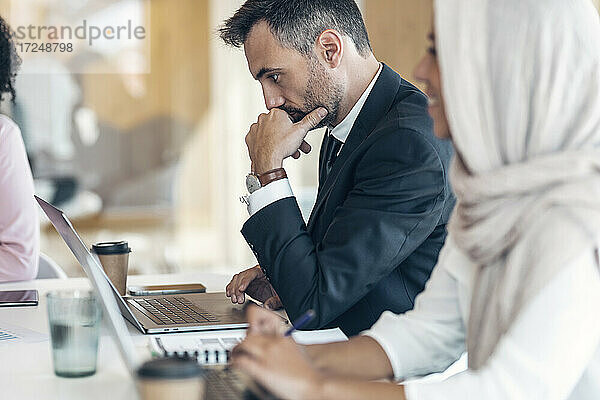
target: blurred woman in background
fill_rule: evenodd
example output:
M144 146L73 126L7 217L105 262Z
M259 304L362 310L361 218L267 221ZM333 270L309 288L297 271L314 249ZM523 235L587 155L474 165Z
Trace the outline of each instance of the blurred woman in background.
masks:
M417 298L414 310L398 316L386 311L369 331L345 343L299 347L290 339L274 335L276 320L268 311L254 307L249 313L251 328L247 339L234 350L232 363L283 398L356 399L592 399L600 399L600 264L598 257L600 231L600 20L590 0L435 0L435 28L429 53L416 69L416 77L426 85L437 136L451 138L457 152L450 176L458 202L449 225L448 239L424 292ZM365 381L386 378L402 380L445 370L467 350L468 369L441 382L397 384Z
M32 176L21 134L19 127L7 116L0 114L0 282L26 280L33 279L37 276L39 251L39 227L37 210L34 199L34 190ZM15 98L14 81L17 69L20 63L20 59L16 52L10 28L6 22L0 16L0 96L4 99L5 95L10 95L13 102Z

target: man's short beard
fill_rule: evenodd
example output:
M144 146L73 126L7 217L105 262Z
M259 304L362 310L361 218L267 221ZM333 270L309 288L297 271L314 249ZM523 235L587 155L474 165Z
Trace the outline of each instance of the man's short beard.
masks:
M337 121L339 111L339 107L344 94L344 89L343 84L335 82L316 58L312 57L308 60L309 66L309 77L305 94L304 95L304 103L301 109L290 107L284 105L279 108L287 112L290 117L294 122L298 122L304 118L307 114L320 107L324 107L328 112L327 116L318 124L317 128L326 126L330 126Z

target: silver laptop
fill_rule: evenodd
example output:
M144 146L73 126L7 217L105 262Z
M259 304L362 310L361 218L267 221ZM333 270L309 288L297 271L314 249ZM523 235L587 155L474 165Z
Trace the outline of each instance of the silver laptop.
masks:
M132 379L136 380L136 373L141 363L128 330L123 319L120 314L119 307L120 296L114 296L114 290L96 259L89 253L77 253L83 256L81 263L93 286L104 312L104 317L126 367ZM273 400L278 400L268 393L264 389L236 371L226 368L212 368L207 377L205 395L206 400L237 399L241 400L254 398L258 399Z
M106 275L97 257L90 252L65 214L60 210L36 196L37 201L49 219L83 268L89 278L93 281L94 276L99 276L107 282L119 308L122 315L132 324L143 333L154 333L235 329L244 328L248 326L243 307L239 305L232 304L223 292L213 293L129 297L122 298Z

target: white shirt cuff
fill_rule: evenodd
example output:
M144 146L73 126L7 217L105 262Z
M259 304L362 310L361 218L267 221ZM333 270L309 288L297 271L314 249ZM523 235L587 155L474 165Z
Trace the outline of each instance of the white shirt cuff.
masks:
M419 400L419 393L418 388L419 390L419 384L411 383L413 384L408 384L404 385L405 395L406 399L409 400Z
M286 178L272 182L249 195L248 200L248 205L247 207L249 215L252 216L263 208L277 201L285 198L294 196L288 179Z

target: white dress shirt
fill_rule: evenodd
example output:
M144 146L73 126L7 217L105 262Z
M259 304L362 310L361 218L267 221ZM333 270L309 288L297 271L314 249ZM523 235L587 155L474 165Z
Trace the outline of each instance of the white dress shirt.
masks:
M271 183L257 190L248 196L248 203L247 207L250 217L263 208L281 199L294 196L288 179L286 178ZM384 66L380 64L378 71L367 88L353 107L349 113L340 124L330 130L329 134L333 135L337 139L342 143L342 148L354 124L373 88Z
M545 399L600 399L600 274L594 253L582 255L563 270L525 307L510 329L502 338L486 366L477 371L467 370L438 383L408 383L405 387L408 400L452 399ZM447 243L440 254L440 258L424 291L416 298L414 310L401 315L385 312L371 329L362 333L375 339L385 351L393 367L395 379L402 380L444 370L464 353L475 267L453 244L448 236Z

